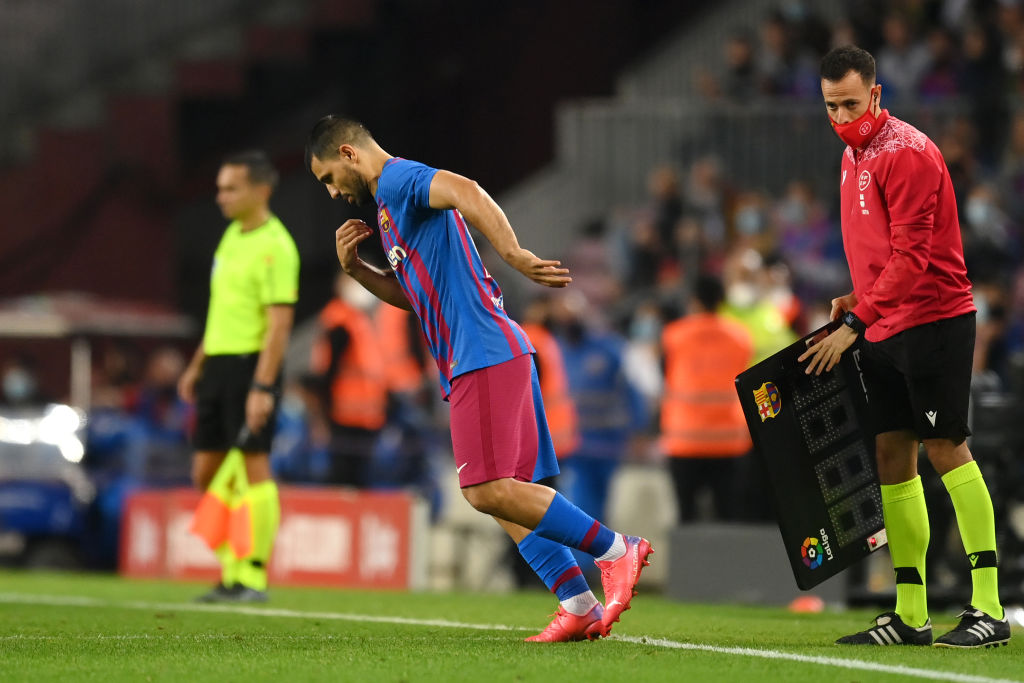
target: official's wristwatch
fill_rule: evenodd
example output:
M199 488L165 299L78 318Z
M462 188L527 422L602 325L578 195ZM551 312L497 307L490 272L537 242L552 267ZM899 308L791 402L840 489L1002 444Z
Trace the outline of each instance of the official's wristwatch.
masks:
M842 322L847 326L854 330L859 335L863 335L866 329L866 325L861 320L858 316L851 311L847 311L842 318Z
M278 393L277 389L274 386L260 383L258 382L252 382L251 389L270 394L276 397Z

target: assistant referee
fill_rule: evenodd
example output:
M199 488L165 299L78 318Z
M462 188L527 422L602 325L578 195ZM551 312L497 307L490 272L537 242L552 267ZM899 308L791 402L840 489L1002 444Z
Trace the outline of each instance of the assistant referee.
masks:
M197 407L194 437L193 481L200 490L206 491L225 461L228 450L237 445L244 455L244 476L240 471L228 490L242 500L224 500L226 505L248 504L252 543L247 555L240 558L226 545L215 550L223 567L223 579L204 600L257 601L266 600L267 567L280 515L278 492L271 474L269 455L281 385L281 366L293 323L294 306L298 295L299 255L290 233L268 206L279 175L265 152L248 150L225 158L217 175L217 202L225 218L230 220L214 255L210 283L210 300L203 339L179 382L179 394Z
M835 132L847 144L841 166L840 188L843 243L853 280L853 292L832 301L832 319L842 318L843 325L800 357L809 360L807 373L832 369L844 351L860 338L863 372L876 434L876 451L883 511L895 573L897 600L895 611L880 615L871 629L838 639L839 644L890 645L932 645L932 629L927 610L925 560L930 531L917 460L920 442L949 492L972 573L972 601L961 613L959 626L935 640L935 646L963 648L989 647L1007 643L1011 632L999 600L993 507L988 489L966 443L969 396L975 336L975 310L965 264L953 185L940 151L925 134L880 107L881 86L877 84L874 57L856 46L832 49L821 61L821 85L826 109Z

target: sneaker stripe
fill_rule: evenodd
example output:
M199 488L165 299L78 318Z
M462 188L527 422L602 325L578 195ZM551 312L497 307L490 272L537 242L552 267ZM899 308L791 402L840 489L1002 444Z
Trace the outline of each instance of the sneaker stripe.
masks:
M892 645L893 642L886 630L883 628L879 628L875 630L885 642L884 645Z
M878 645L887 645L888 643L883 641L882 637L878 633L876 630L873 629L868 631L868 632L876 641Z
M989 635L994 635L995 631L994 627L988 622L980 622L979 625L987 631L988 631Z
M980 640L984 640L985 636L984 632L975 625L967 628L966 630L976 637Z
M886 627L886 628L896 643L902 643L903 641L899 634L895 630L891 624Z

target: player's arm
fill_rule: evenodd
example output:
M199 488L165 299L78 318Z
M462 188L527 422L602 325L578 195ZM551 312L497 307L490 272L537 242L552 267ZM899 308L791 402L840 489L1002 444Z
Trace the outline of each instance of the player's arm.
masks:
M904 150L897 156L884 189L890 224L890 255L879 276L851 310L868 327L880 318L891 314L901 307L929 265L939 190L942 182L942 171L929 159L922 154L911 150Z
M190 362L183 373L178 382L177 389L179 396L187 402L192 403L195 399L195 386L201 373L202 365L206 356L203 342L201 341L192 357Z
M348 219L336 232L336 249L340 265L343 270L378 298L396 307L411 311L412 307L394 272L379 269L359 258L357 249L359 244L373 234L373 230L364 222L358 219Z
M474 180L440 169L432 178L429 194L429 203L432 208L441 210L456 209L480 232L485 236L505 262L533 281L549 287L565 287L571 280L568 269L562 267L559 261L541 259L531 252L521 247L507 218L499 206Z
M268 325L264 337L263 346L258 358L257 365L253 375L252 384L246 403L246 423L251 431L258 432L263 428L273 408L275 399L273 387L279 374L293 324L294 308L291 304L273 304L266 307Z

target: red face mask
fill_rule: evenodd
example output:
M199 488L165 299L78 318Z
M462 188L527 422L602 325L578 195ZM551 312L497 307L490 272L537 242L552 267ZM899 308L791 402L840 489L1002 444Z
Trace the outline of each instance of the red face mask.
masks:
M872 112L871 105L863 114L855 120L844 124L837 124L830 118L830 122L835 132L841 140L854 149L860 149L872 138L876 130L877 118ZM872 98L872 105L874 102L874 98Z

